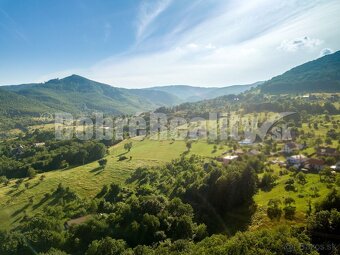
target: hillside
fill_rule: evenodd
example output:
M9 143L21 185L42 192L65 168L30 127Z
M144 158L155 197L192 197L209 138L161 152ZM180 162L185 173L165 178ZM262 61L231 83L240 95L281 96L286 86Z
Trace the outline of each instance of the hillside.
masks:
M38 115L43 112L47 112L51 110L49 107L35 100L30 99L18 94L14 93L1 89L0 90L0 115L5 116L28 115Z
M175 85L155 87L149 88L151 90L161 91L166 92L180 98L182 102L194 102L202 100L216 98L224 95L235 94L239 94L259 85L263 82L257 82L252 84L246 85L234 85L226 87L199 87L184 85Z
M261 87L261 92L274 94L283 93L300 93L323 92L340 92L340 51L334 53L298 66L288 71L281 75L277 76L266 82Z
M12 86L3 86L1 94L11 100L7 106L3 100L1 109L5 111L6 107L12 106L10 113L40 113L48 111L64 111L76 114L82 112L90 112L98 111L110 114L132 114L137 112L153 110L159 107L166 106L171 106L185 102L214 98L222 95L233 94L238 94L259 84L257 83L249 85L238 85L221 88L210 88L187 86L172 86L156 87L145 89L128 89L113 87L109 85L90 80L77 75L73 75L62 79L53 79L44 83L25 84ZM5 90L11 93L11 97L5 96ZM25 111L20 110L24 107Z
M4 86L3 88L35 102L39 102L44 105L57 111L64 111L72 113L98 111L111 114L129 114L141 111L151 110L163 105L172 105L179 102L174 96L162 91L154 91L132 90L114 87L93 81L77 75L73 75L62 79L54 79L42 84L31 84L12 86ZM27 105L28 110L31 107Z

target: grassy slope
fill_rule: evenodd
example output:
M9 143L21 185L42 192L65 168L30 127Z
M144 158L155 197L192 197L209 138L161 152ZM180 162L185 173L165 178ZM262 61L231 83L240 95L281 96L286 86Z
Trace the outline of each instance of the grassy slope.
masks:
M133 170L140 166L154 166L162 164L180 156L186 149L184 141L154 141L148 140L140 141L134 140L132 150L127 154L123 147L126 141L115 146L110 149L110 153L107 157L108 161L107 167L103 171L98 168L98 163L94 162L86 165L64 170L53 171L44 174L46 177L44 181L39 180L40 175L31 180L26 179L20 187L16 189L14 180L6 187L0 187L0 229L5 229L16 223L24 215L23 210L28 214L39 211L44 206L35 207L43 197L45 193L49 192L57 187L58 184L62 182L65 186L69 186L83 198L93 198L101 189L104 184L109 184L113 182L123 182ZM204 156L212 156L213 145L208 145L204 142L198 142L193 144L192 149L192 153L198 154ZM128 157L132 156L132 160L118 161L119 155L124 155ZM27 181L31 184L28 190L24 185ZM33 199L33 204L29 206L29 200L31 196ZM220 154L222 150L217 150L216 155Z
M257 211L254 216L253 224L252 228L256 228L260 226L274 226L278 224L278 222L270 220L266 215L267 204L270 199L279 199L283 202L286 197L292 197L296 202L295 206L297 211L296 216L294 221L285 220L282 215L280 222L290 224L303 223L306 218L306 212L308 208L307 200L311 198L313 210L314 208L314 203L326 196L330 189L327 188L325 183L320 183L320 178L318 174L306 174L307 183L305 185L301 185L295 182L295 186L296 186L298 190L297 192L289 191L285 191L285 182L292 176L286 175L279 177L277 184L272 190L268 192L260 190L255 196L254 199L258 207ZM319 196L314 198L311 196L313 193L311 189L313 187L318 188L318 192ZM277 175L280 169L278 165L270 166L274 171ZM303 195L303 197L298 197L299 193Z

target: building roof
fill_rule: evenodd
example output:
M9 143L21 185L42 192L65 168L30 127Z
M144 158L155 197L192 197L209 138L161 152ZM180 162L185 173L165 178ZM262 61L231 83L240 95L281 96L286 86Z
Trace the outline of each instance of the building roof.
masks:
M261 152L255 149L253 149L248 152L248 153L252 155L256 155L254 156L261 154Z
M299 148L298 147L298 145L294 142L289 142L284 145L291 149Z
M329 147L319 147L317 150L318 153L321 154L339 154L339 151L337 149Z
M319 159L311 158L307 160L308 164L315 165L321 165L319 166L324 165L324 161L321 159Z
M288 157L291 159L297 159L295 160L302 159L307 159L307 157L305 155L301 154L297 155L295 155Z
M244 153L242 149L238 149L233 152L236 154L244 154Z
M223 159L228 160L232 160L238 158L238 156L236 155L227 155L229 156L224 156Z

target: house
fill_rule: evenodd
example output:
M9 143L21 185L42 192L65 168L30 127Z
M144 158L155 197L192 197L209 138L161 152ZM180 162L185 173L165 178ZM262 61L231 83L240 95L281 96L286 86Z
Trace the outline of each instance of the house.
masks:
M255 149L253 149L249 151L248 154L249 155L253 156L257 156L261 154L261 152Z
M287 164L290 165L296 165L300 166L301 165L305 162L306 162L308 158L305 156L301 154L297 155L294 155L287 158Z
M338 162L334 165L330 167L331 169L336 171L340 171L340 161Z
M228 165L231 161L235 160L240 156L236 155L227 155L229 156L224 156L220 158L216 159L219 161L223 163L223 165Z
M245 152L241 149L238 149L234 151L234 154L239 155L243 155L244 153Z
M298 144L294 142L288 142L287 144L286 142L283 148L283 152L289 154L293 153L295 151L299 150L303 148L303 146Z
M317 155L320 156L324 156L335 157L340 156L340 154L338 150L334 148L326 147L319 147L317 150Z
M239 145L252 145L253 143L253 141L251 139L247 138L237 143L241 144Z
M324 167L324 161L322 159L310 158L305 161L304 166L305 168L311 170L315 170L319 171L323 169Z
M35 143L34 146L37 147L41 147L45 146L45 143L43 142L39 143Z

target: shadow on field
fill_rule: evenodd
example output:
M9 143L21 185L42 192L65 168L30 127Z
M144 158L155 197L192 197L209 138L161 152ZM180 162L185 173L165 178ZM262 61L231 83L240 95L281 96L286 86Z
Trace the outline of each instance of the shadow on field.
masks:
M44 197L36 204L32 206L34 207L32 207L34 210L38 208L46 202L48 201L49 197Z
M98 167L91 170L90 169L90 173L95 173L95 175L98 175L102 173L105 169L105 167L102 167L100 166Z
M30 204L29 203L25 205L21 208L12 213L11 216L14 217L16 216L28 208Z
M125 155L129 152L127 151L125 152L124 152L116 156L116 157L120 157Z
M39 182L41 181L37 182L33 185L28 188L31 189L32 189L38 186L41 182Z
M95 169L90 170L91 173L95 173L100 172L104 170L104 168L99 166L100 167L93 168Z

